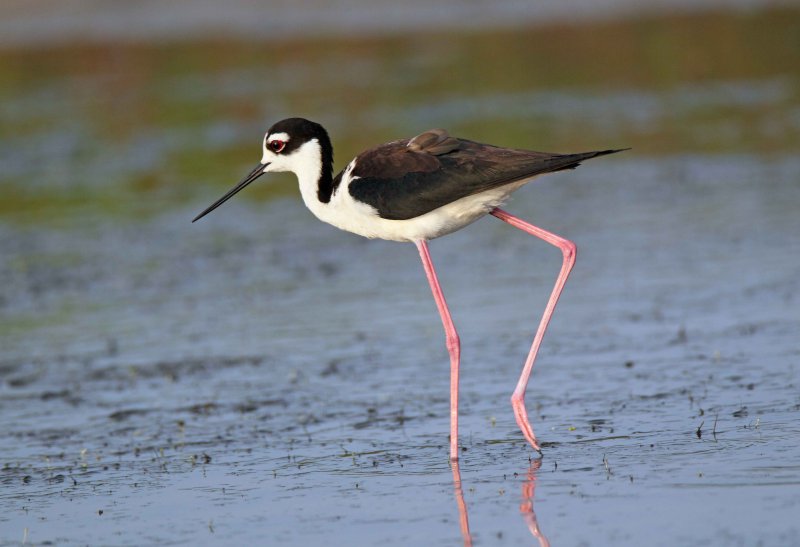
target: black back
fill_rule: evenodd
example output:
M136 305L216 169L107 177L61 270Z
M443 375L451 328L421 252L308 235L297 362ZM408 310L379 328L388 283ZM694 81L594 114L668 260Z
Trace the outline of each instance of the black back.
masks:
M393 220L405 220L417 217L462 198L538 175L577 167L584 160L620 151L609 150L572 154L556 154L503 148L451 137L441 130L434 130L409 140L395 141L369 150L358 156L352 176L360 177L349 184L349 192L354 199L368 204L376 209L380 217Z

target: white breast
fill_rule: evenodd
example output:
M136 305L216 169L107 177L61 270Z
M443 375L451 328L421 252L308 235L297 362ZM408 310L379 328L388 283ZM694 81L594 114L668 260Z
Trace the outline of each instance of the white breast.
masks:
M313 184L301 182L300 186L306 206L321 220L339 228L369 238L376 238L395 241L409 242L433 239L456 231L475 221L503 203L510 194L530 180L521 181L495 189L463 198L415 218L406 220L390 220L379 217L376 210L370 205L354 200L349 192L349 184L358 177L351 176L355 163L354 159L348 166L343 174L340 184L329 203L320 203L316 195L316 179Z

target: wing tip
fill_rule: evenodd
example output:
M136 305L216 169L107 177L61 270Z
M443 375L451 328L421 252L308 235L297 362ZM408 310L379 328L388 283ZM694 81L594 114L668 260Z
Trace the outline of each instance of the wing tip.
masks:
M625 148L615 149L610 149L599 151L589 153L594 155L589 157L595 157L612 154L627 151L632 149L630 146Z
M574 160L554 169L550 172L575 169L582 164L582 162L593 158L616 153L631 150L630 146L627 148L602 150L575 154L565 154L564 157Z

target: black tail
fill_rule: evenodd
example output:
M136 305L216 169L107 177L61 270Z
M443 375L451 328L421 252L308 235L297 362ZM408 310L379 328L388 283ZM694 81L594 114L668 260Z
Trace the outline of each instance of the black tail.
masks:
M564 170L573 169L579 166L583 161L597 157L629 150L632 148L624 148L622 149L612 149L606 150L572 154L567 154L556 156L552 159L553 167L549 172L554 172Z

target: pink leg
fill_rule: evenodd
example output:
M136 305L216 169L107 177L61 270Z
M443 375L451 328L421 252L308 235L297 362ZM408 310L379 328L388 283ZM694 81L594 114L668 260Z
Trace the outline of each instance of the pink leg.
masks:
M576 247L574 243L557 235L528 223L500 209L494 209L491 214L518 229L535 236L561 249L563 257L562 266L546 307L518 382L510 399L516 420L524 436L534 449L541 454L540 448L528 419L524 401L524 396L537 354L547 327L570 272L574 265L576 257Z
M415 241L438 309L443 323L446 335L446 345L450 356L451 376L450 389L451 393L450 416L451 427L450 438L450 460L458 460L458 396L460 349L460 341L436 275L431 259L426 240Z

